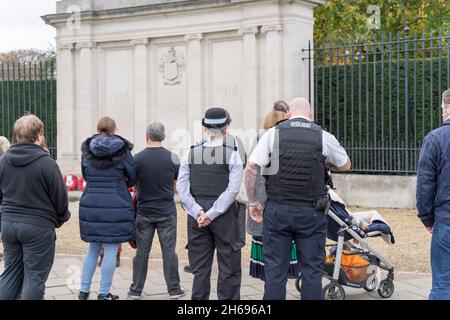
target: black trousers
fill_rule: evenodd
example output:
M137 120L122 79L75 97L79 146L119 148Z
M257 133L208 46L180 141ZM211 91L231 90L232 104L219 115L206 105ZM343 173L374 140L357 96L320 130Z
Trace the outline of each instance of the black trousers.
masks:
M239 219L239 209L235 202L226 213L218 217L207 228L198 228L197 222L193 217L189 216L188 221L188 251L189 261L194 276L192 292L192 300L209 300L211 287L210 280L214 254L217 249L217 255L219 272L217 286L217 294L219 300L239 300L242 274L241 263L241 250L244 245L241 240L240 224ZM196 200L204 208L210 207L213 203L206 201Z
M2 221L2 239L4 250L5 269L3 273L0 277L0 300L40 300L44 299L45 285L52 267L54 259L56 234L54 229L27 224Z
M327 224L324 212L316 210L313 206L306 206L283 204L269 201L264 212L263 235L263 249L265 268L265 287L264 300L286 300L286 284L289 267L292 242L294 239L297 249L297 257L301 274L302 300L322 300L322 284L323 266L325 258L325 251Z
M239 219L240 232L241 240L241 241L244 245L246 242L246 236L247 232L246 231L247 215L247 211L248 209L246 204L242 203L238 203Z
M144 287L147 276L148 264L149 257L155 233L157 231L163 257L163 269L168 291L170 295L177 295L180 291L180 281L178 269L178 257L176 253L177 219L176 213L166 217L154 217L137 215L136 220L136 238L137 248L136 255L133 260L133 282L130 288L130 292L137 295L141 295Z

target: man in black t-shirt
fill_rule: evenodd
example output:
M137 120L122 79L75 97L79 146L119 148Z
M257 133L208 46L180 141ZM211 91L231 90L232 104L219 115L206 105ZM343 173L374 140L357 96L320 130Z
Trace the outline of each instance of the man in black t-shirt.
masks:
M134 159L137 166L137 202L136 235L137 252L133 262L133 281L128 294L129 299L140 299L142 294L147 274L149 256L155 231L157 230L162 252L164 274L169 294L171 299L178 299L186 295L186 290L180 286L180 280L178 270L178 258L176 253L177 213L174 200L175 184L178 177L180 159L173 153L161 146L165 138L165 130L163 124L155 122L149 125L147 129L147 148L135 155Z

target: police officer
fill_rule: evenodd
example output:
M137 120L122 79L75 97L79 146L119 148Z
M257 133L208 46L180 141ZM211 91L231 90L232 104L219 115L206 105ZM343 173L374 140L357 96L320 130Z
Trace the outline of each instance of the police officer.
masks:
M238 151L238 147L233 136L227 134L231 119L227 111L217 106L207 111L202 122L206 139L199 144L192 146L187 158L182 161L177 184L177 190L180 196L182 204L188 215L188 251L189 261L194 277L192 295L192 300L208 300L210 295L210 280L214 251L217 250L217 255L219 270L217 293L219 300L240 300L241 270L241 249L243 245L241 238L239 218L239 210L236 200L243 177L243 164Z
M290 119L267 131L261 138L250 157L245 174L245 181L250 204L251 217L257 221L261 221L264 213L263 234L263 242L265 265L265 290L264 299L271 300L285 299L287 277L290 260L291 242L295 240L300 269L302 276L302 300L322 300L322 271L325 258L326 228L326 220L325 213L329 204L329 199L325 182L325 167L340 172L349 170L351 166L348 156L335 137L311 121L311 106L305 98L296 98L291 103L289 115ZM266 178L266 190L268 202L265 208L255 200L255 180L261 169Z

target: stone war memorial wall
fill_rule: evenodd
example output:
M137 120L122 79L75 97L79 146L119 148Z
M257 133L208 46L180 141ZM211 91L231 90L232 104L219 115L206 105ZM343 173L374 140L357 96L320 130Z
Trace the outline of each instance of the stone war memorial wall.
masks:
M57 2L56 13L43 16L44 21L57 29L58 160L64 172L79 172L80 148L82 141L95 132L97 118L106 115L116 118L119 134L135 143L135 153L145 147L145 128L152 121L160 121L165 124L167 132L166 146L181 155L193 144L201 139L201 119L204 112L210 106L220 105L229 111L233 120L231 131L240 136L248 148L254 143L257 132L274 101L281 99L289 100L296 96L308 96L308 61L302 61L301 51L313 37L313 8L324 1L244 0L64 0Z

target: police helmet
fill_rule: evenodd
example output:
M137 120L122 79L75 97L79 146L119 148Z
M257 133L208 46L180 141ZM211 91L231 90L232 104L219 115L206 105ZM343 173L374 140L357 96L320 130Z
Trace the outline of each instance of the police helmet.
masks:
M205 116L202 120L202 125L207 128L220 128L224 127L228 125L232 122L231 118L228 112L224 109L220 107L212 107L206 111Z

